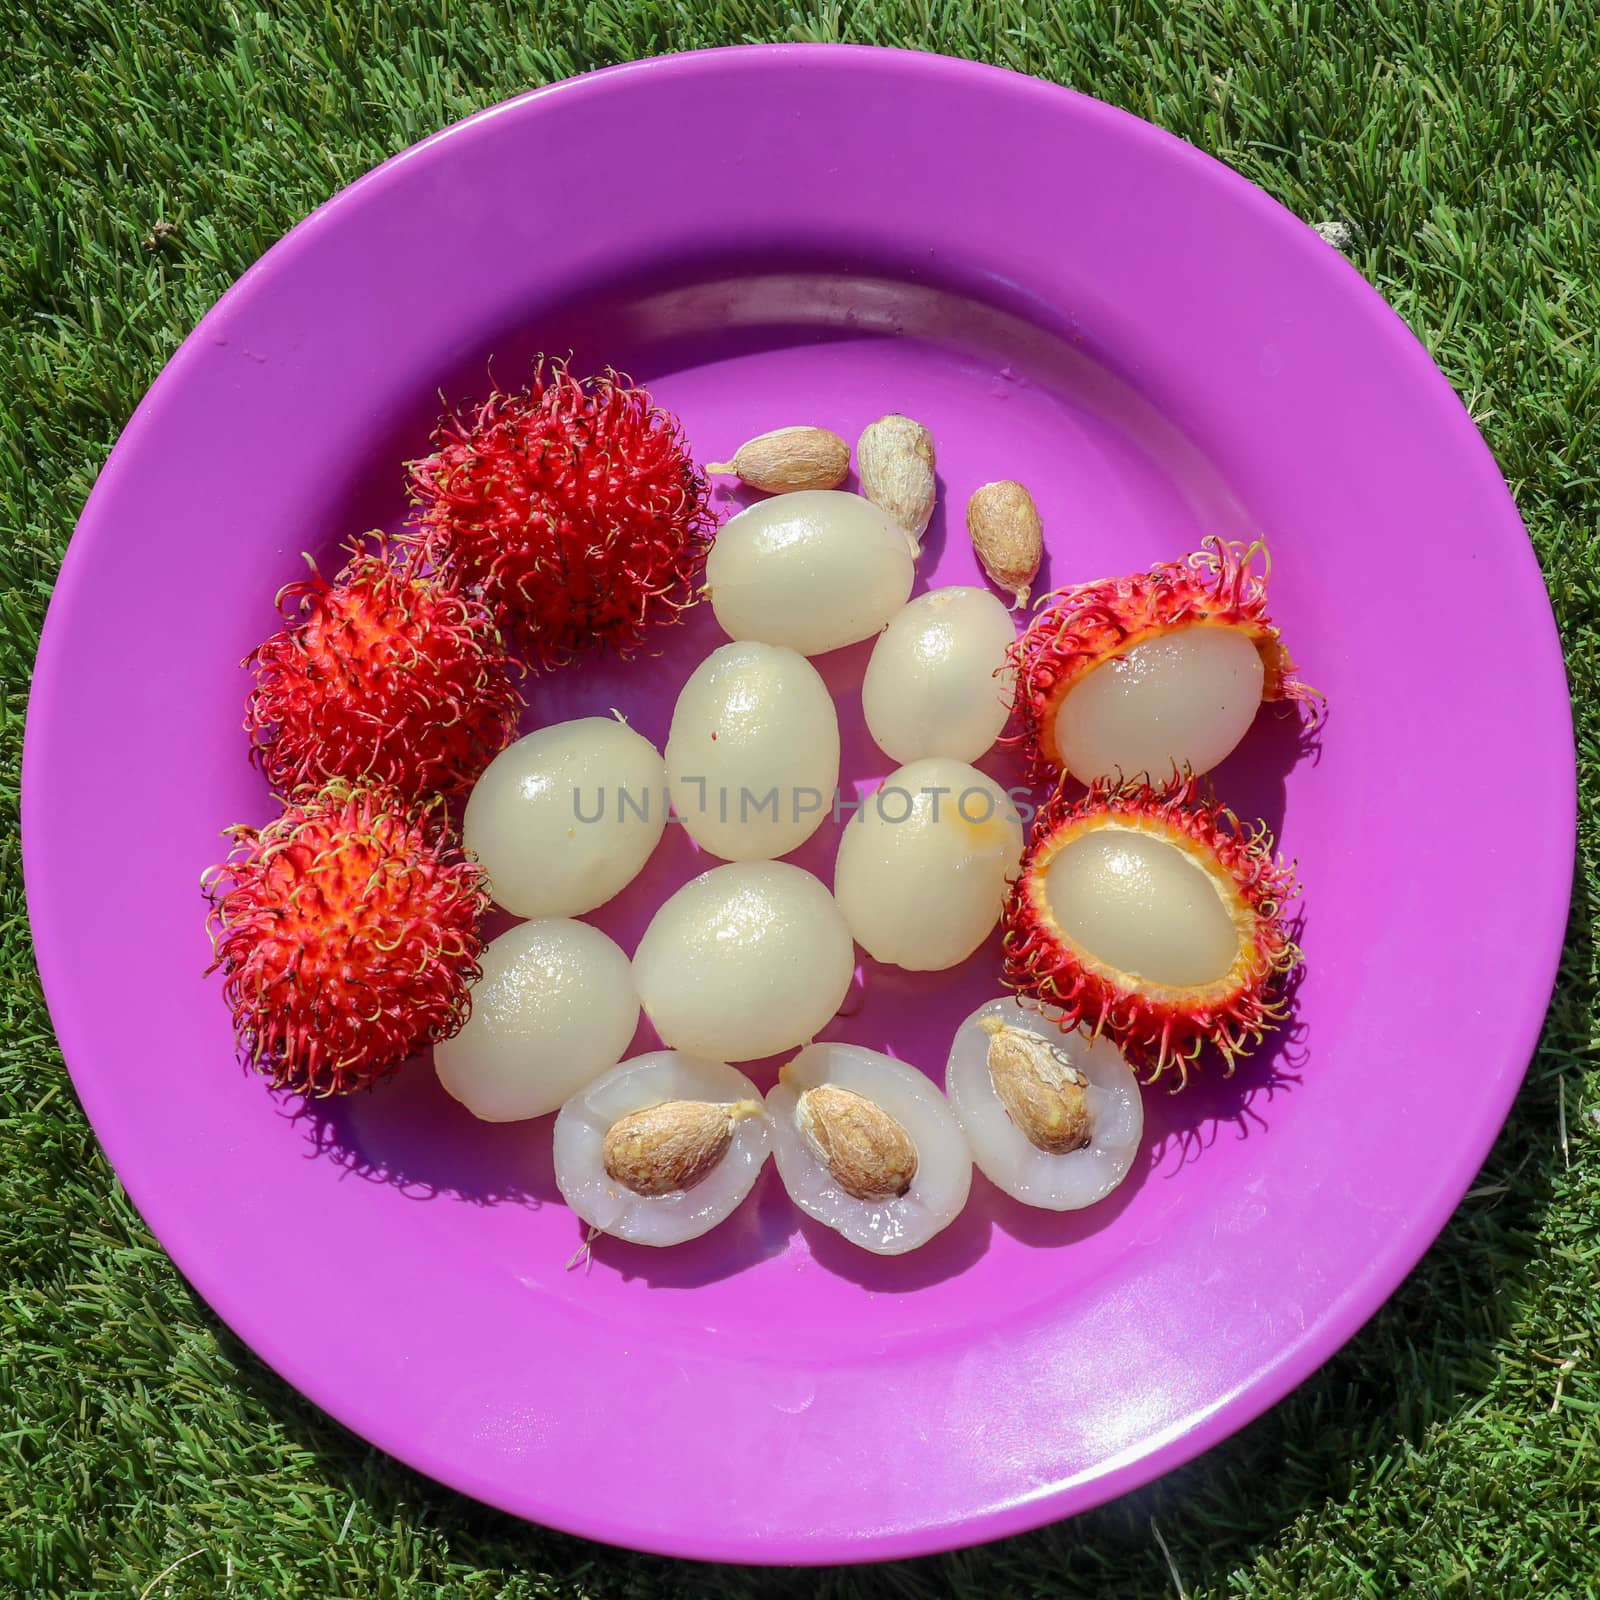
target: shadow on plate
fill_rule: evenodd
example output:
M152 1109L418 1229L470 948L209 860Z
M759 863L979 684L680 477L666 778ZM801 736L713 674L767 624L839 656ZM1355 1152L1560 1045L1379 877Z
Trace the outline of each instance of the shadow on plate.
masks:
M510 1204L536 1208L547 1203L562 1203L554 1181L549 1117L511 1123L486 1123L475 1118L440 1087L429 1057L420 1057L367 1093L336 1099L309 1100L285 1099L283 1113L303 1128L314 1158L328 1159L351 1177L392 1186L410 1199L430 1200L443 1196L478 1205Z
M1314 767L1320 759L1323 731L1322 721L1314 725L1291 704L1264 704L1238 748L1206 778L1217 798L1247 826L1258 819L1267 825L1275 841L1280 841L1284 827L1287 780L1292 772L1303 763Z
M1288 1017L1255 1053L1239 1061L1230 1075L1224 1075L1215 1050L1206 1050L1181 1091L1165 1090L1161 1083L1145 1086L1146 1127L1145 1148L1149 1151L1150 1169L1170 1178L1198 1159L1227 1131L1239 1141L1267 1132L1272 1102L1295 1091L1311 1058L1308 1028L1299 1014L1298 995L1305 969L1301 968L1290 976L1283 991ZM1292 934L1300 943L1303 918L1295 919Z
M899 1256L878 1256L853 1245L831 1229L793 1207L810 1255L821 1268L877 1294L896 1294L914 1291L959 1275L986 1254L992 1225L987 1210L969 1202L955 1221L923 1247Z
M588 1230L574 1217L575 1271L607 1269L626 1280L640 1279L654 1289L690 1289L737 1275L764 1260L784 1253L798 1225L798 1214L769 1160L748 1197L727 1220L698 1238L668 1249L644 1246L601 1235L588 1239Z

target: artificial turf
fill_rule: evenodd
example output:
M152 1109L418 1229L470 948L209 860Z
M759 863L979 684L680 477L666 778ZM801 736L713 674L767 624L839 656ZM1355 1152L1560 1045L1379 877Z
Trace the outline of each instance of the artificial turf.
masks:
M0 1594L26 1596L500 1597L703 1594L1536 1596L1600 1595L1600 1126L1595 947L1600 789L1600 32L1586 3L1189 1L883 0L805 7L754 0L575 0L521 7L438 0L433 4L79 4L39 10L0 3L0 306L0 1351ZM1540 554L1565 642L1577 712L1583 812L1577 887L1561 982L1530 1078L1483 1173L1438 1243L1392 1301L1325 1370L1242 1434L1154 1486L1070 1523L951 1557L839 1573L768 1575L638 1557L522 1525L435 1486L348 1436L262 1367L189 1291L128 1204L86 1125L59 1059L32 965L19 864L17 793L27 682L54 573L90 484L133 406L195 320L253 259L313 206L397 147L523 88L630 57L707 45L775 39L845 39L921 47L998 62L1088 91L1158 122L1234 166L1308 220L1324 223L1418 334L1471 408L1510 481ZM1498 828L1515 849L1518 775L1508 771Z

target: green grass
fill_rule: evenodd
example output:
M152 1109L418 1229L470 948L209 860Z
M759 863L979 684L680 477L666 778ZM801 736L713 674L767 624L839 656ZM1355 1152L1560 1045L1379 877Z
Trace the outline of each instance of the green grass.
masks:
M1600 1595L1600 1117L1594 938L1600 793L1600 345L1600 43L1588 5L1397 0L1343 8L1314 1L878 0L813 7L743 0L317 5L96 4L37 8L6 0L0 75L0 383L0 1209L0 1592L25 1596L499 1597L766 1593L1157 1596L1190 1596ZM1353 224L1353 260L1418 332L1473 411L1506 471L1536 541L1565 639L1578 712L1584 812L1578 888L1561 984L1530 1079L1481 1178L1434 1249L1387 1307L1325 1370L1244 1433L1159 1484L1079 1520L964 1554L873 1571L773 1578L631 1556L518 1524L434 1486L347 1436L259 1365L189 1291L132 1211L87 1129L59 1060L30 957L17 843L18 761L28 678L51 582L85 494L131 408L194 321L249 263L305 212L395 148L520 89L627 57L744 40L836 38L911 45L996 61L1079 87L1155 120L1230 163L1306 218ZM1515 838L1517 774L1507 773L1505 826Z

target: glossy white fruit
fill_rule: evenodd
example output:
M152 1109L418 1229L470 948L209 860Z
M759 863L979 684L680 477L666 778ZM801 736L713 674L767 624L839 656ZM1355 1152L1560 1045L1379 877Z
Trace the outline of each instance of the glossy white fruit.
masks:
M804 1211L862 1248L887 1256L919 1247L954 1220L966 1203L971 1181L971 1159L963 1131L944 1095L915 1066L858 1046L830 1043L809 1046L782 1069L778 1084L768 1093L767 1106L772 1119L775 1160L790 1196ZM916 1149L916 1171L906 1192L896 1198L861 1200L844 1190L804 1136L797 1115L800 1098L807 1090L830 1084L860 1095L883 1109L901 1125Z
M835 868L835 895L854 936L874 959L913 970L939 970L954 966L970 955L993 929L1003 908L1008 880L1017 873L1024 841L1015 805L994 779L961 762L935 758L908 764L891 773L879 790L865 798L843 833Z
M789 648L748 641L729 644L713 652L688 680L677 701L665 754L674 810L691 836L708 852L731 861L767 859L788 853L808 838L831 807L839 771L839 730L833 701L820 675L805 657Z
M1157 783L1170 776L1175 766L1188 766L1197 774L1210 770L1230 754L1250 727L1261 701L1265 669L1254 643L1239 629L1201 625L1151 639L1094 668L1067 695L1055 714L1054 735L1064 766L1085 784L1097 777L1148 773Z
M727 1151L709 1174L689 1188L660 1195L638 1195L607 1173L603 1155L604 1138L613 1124L631 1114L670 1101L696 1101L735 1106L743 1102L761 1103L760 1093L745 1076L723 1062L702 1060L673 1051L657 1051L625 1061L574 1095L562 1108L553 1128L554 1177L566 1202L583 1221L607 1234L649 1246L669 1246L696 1237L723 1221L747 1196L767 1158L770 1139L768 1118L761 1113L734 1119Z
M946 1087L950 1103L966 1132L974 1160L996 1186L1026 1204L1052 1210L1080 1209L1101 1200L1125 1179L1137 1154L1144 1124L1142 1098L1134 1075L1116 1046L1105 1036L1095 1041L1083 1032L1062 1033L1053 1013L1006 996L981 1006L962 1023L954 1038L946 1069ZM1091 1143L1081 1149L1056 1154L1037 1147L1014 1121L996 1093L988 1063L992 1037L981 1024L988 1017L1039 1037L1089 1081L1083 1091L1088 1104Z
M1177 846L1142 831L1109 824L1079 835L1061 848L1046 868L1045 896L1058 925L1077 945L1103 963L1156 985L1178 987L1206 985L1224 976L1232 966L1240 948L1239 933L1214 879Z
M512 1121L546 1114L622 1057L637 1027L639 1005L627 956L608 936L589 925L566 919L546 919L524 923L495 938L484 952L481 977L472 989L472 1014L460 1033L434 1047L435 1070L444 1089L486 1121Z
M681 887L655 914L634 955L634 976L640 1000L662 1040L671 1047L715 1060L747 1061L790 1049L809 1039L837 1013L853 976L854 954L846 922L830 893L813 875L786 863L736 863L712 869Z
M528 917L571 916L594 909L620 892L639 872L658 843L666 823L666 773L662 758L647 740L613 717L593 717L555 724L523 737L494 758L472 791L463 816L463 841L487 870L496 902L516 915Z
M1016 635L1011 614L994 593L971 587L954 586L923 593L898 612L875 642L863 682L862 701L867 726L880 749L900 763L936 756L972 763L991 747L1006 722L1011 691L1005 653Z
M905 604L913 583L914 563L909 537L882 510L860 496L840 491L817 490L781 495L749 507L729 520L718 532L706 564L706 582L717 621L731 638L787 646L806 655L818 655L872 636Z

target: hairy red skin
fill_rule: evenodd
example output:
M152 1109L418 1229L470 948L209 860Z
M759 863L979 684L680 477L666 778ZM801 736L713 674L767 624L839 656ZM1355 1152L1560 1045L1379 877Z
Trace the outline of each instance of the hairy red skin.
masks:
M513 680L517 670L487 607L466 593L451 572L428 572L413 549L391 552L380 535L370 550L355 546L351 560L331 583L316 572L280 591L277 605L291 625L269 638L245 660L257 679L247 701L244 724L255 759L280 795L337 778L385 785L410 798L467 791L494 755L515 737L521 701Z
M625 656L637 648L650 623L672 620L691 603L712 530L707 480L695 466L680 423L614 371L580 381L559 364L539 364L529 388L514 394L496 389L483 401L444 419L434 434L432 455L409 464L411 490L420 513L412 536L436 559L448 559L481 591L509 637L545 668L563 665L585 650L603 646Z
M484 875L446 832L442 800L411 806L390 789L336 782L296 797L266 828L234 827L229 859L204 874L214 958L209 971L220 970L241 1053L276 1086L319 1097L364 1088L396 1069L412 1054L455 1033L466 1021L482 948L478 924L490 904Z
M1015 989L1061 1009L1063 1031L1083 1026L1110 1037L1149 1082L1174 1069L1181 1089L1201 1048L1209 1041L1222 1056L1226 1074L1287 1017L1284 983L1303 958L1284 919L1284 908L1298 892L1292 867L1272 855L1272 841L1263 823L1246 830L1232 813L1201 792L1192 775L1156 787L1143 780L1096 784L1078 798L1069 798L1063 784L1040 809L1004 915L1004 980ZM1045 893L1046 875L1053 857L1073 839L1109 822L1138 829L1173 844L1210 875L1231 914L1238 937L1238 953L1229 973L1205 987L1160 987L1101 962L1074 942L1057 924Z
M1062 768L1054 734L1055 715L1069 691L1097 666L1147 640L1197 624L1238 628L1254 642L1264 664L1263 701L1290 700L1315 706L1321 696L1298 680L1297 669L1267 615L1265 585L1270 565L1265 546L1207 538L1200 551L1142 573L1075 586L1046 596L1037 613L1008 654L1015 673L1014 709L1021 726L1020 738L1036 777Z

